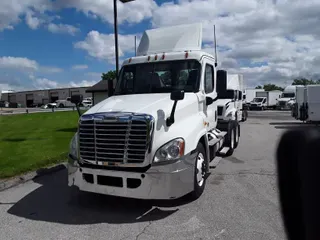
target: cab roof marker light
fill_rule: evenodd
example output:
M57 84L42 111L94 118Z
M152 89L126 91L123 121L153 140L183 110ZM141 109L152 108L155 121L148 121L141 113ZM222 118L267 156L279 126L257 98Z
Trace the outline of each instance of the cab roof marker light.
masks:
M188 58L188 52L186 50L185 57L186 58Z
M129 63L131 63L132 59L131 57L129 60Z
M164 60L165 58L165 54L164 52L161 59Z
M156 56L158 55L155 55L155 59L156 61L158 57Z
M150 56L148 56L148 61L150 61Z

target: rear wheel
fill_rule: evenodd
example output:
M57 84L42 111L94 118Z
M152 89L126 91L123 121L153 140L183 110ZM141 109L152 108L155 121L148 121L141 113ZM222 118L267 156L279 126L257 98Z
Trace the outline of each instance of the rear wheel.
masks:
M195 160L195 164L194 183L194 190L191 194L191 198L195 200L201 196L204 190L206 182L207 165L208 163L205 150L203 145L201 144L203 143L198 143L197 148L197 155Z
M237 148L238 145L240 140L240 124L236 123L236 125L234 129L235 129L234 139L235 147L233 148Z
M235 129L236 125L234 121L230 121L229 120L227 133L226 146L230 148L229 149L227 153L226 152L226 156L231 156L233 154L235 147Z
M59 106L59 108L64 108L64 104L60 103Z

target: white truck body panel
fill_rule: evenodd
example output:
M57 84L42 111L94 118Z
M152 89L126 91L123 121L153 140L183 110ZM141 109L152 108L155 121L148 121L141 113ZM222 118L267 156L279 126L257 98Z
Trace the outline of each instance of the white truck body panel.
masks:
M245 101L246 103L250 103L256 96L256 93L259 92L263 92L266 90L262 89L253 89L247 88L246 90L245 88L245 93L246 97Z
M309 121L313 121L315 122L320 121L320 85L309 85L305 88L307 88L307 93L308 111L308 119Z
M301 117L301 112L300 110L304 105L307 101L307 90L305 86L297 86L296 89L296 94L295 92L296 100L296 105L295 109L292 110L296 112L294 113L297 115L293 116L297 119L300 119Z
M168 52L191 51L189 50L197 51L201 50L202 40L202 23L196 23L194 24L188 24L176 26L155 29L147 30L144 32L137 50L137 56L142 56L159 53Z
M277 101L281 95L282 92L280 91L267 91L263 92L258 92L256 93L256 97L263 97L267 98L266 105L268 107L275 106L277 102Z

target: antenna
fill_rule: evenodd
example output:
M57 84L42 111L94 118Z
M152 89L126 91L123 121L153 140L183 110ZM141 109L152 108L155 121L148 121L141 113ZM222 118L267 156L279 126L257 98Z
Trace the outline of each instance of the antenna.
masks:
M216 37L215 24L214 26L214 41L215 55L215 67L217 67L217 44Z
M136 36L134 36L134 43L135 53L135 57L137 53L136 42Z

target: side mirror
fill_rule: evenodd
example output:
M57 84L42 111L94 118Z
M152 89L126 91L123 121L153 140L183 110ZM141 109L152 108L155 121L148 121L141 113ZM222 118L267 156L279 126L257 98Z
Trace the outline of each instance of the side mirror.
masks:
M70 101L71 99L71 103L74 103L76 105L80 104L82 102L83 98L83 96L81 95L72 95Z
M170 93L172 94L170 96L171 100L176 101L183 100L184 98L184 90L176 90Z
M211 97L206 97L206 104L207 106L212 104L214 101Z
M168 127L172 125L175 121L174 116L177 103L179 100L183 100L184 98L184 90L176 90L172 92L171 93L170 97L174 102L171 112L170 116L166 119L166 123Z

